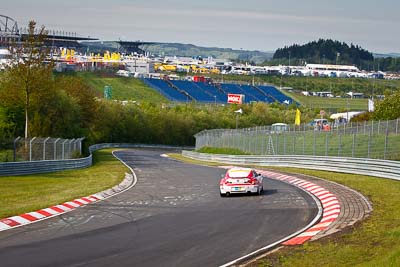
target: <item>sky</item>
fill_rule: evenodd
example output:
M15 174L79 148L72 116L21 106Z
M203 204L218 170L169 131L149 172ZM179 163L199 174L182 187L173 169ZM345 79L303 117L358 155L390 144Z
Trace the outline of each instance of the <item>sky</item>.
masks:
M19 27L26 27L30 20L35 20L38 25L43 25L50 30L60 30L68 32L76 32L78 36L99 38L104 41L112 41L116 40L131 41L171 42L191 44L200 46L267 51L274 51L278 48L295 44L303 44L321 38L356 44L374 53L400 53L400 14L400 0L287 0L283 1L273 0L162 0L82 0L57 1L51 0L11 0L2 2L0 14L8 16L17 21Z

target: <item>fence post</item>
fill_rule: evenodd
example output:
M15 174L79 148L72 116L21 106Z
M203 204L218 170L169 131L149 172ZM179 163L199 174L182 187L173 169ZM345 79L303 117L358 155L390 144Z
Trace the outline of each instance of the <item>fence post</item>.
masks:
M246 151L245 138L245 131L246 130L242 129L242 151L246 152L244 151Z
M366 133L366 121L364 121L364 136Z
M65 139L63 143L62 141L62 160L64 160L65 150L65 144L68 140L66 138L66 141Z
M303 134L304 135L303 140L303 155L305 155L305 151L306 137L306 131L304 131Z
M32 161L32 143L36 138L37 137L33 137L30 141L29 146L29 161Z
M251 144L252 138L251 139L252 134L252 131L249 129L251 128L249 128L247 136L248 140L248 150L251 154L252 150Z
M56 150L57 146L56 148L57 144L57 143L60 139L61 138L57 138L54 143L54 158L52 159L56 160L57 159L57 155L56 153L57 151Z
M355 148L356 134L353 134L353 138L352 149L352 156L354 159Z
M44 140L43 145L43 160L47 160L45 159L46 151L46 142L51 138L49 137L48 137Z
M328 131L325 136L325 156L329 155L328 154Z
M17 141L22 137L16 137L18 138L14 139L13 144L14 151L13 152L13 161L16 162L16 149L17 149L16 145Z
M380 129L381 121L379 119L378 124L378 136L380 132Z
M286 155L286 135L284 131L283 134L283 155Z
M374 122L372 119L371 127L370 131L372 131L372 136L374 133Z
M261 155L264 155L264 143L265 141L264 134L261 134L262 143L261 146L262 146L261 149ZM264 131L263 133L265 133L265 128Z
M313 146L313 154L315 157L316 151L316 131L314 131L314 135Z
M399 118L397 118L396 123L396 136L398 134L398 130Z
M338 157L342 156L341 155L341 147L342 135L341 134L337 137L339 137L338 148Z
M72 150L71 146L75 139L71 139L69 142L69 152L68 150L69 155L68 158L72 158L72 155L71 150Z
M387 120L387 125L386 129L385 140L384 155L384 159L386 160L387 156L387 151L388 143L389 129L388 131L389 127L388 126L389 124Z
M291 154L295 155L298 153L295 152L296 148L296 134L297 133L293 134L293 153Z
M258 127L256 126L255 141L254 154L257 154L258 142Z
M371 144L371 132L370 130L368 137L368 147L367 158L370 158L370 154Z

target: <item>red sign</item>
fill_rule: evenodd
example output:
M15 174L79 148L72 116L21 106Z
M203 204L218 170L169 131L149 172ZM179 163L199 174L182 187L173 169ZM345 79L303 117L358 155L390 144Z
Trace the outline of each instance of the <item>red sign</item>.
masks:
M226 102L231 103L238 104L242 104L244 99L244 95L240 94L228 94L228 101Z

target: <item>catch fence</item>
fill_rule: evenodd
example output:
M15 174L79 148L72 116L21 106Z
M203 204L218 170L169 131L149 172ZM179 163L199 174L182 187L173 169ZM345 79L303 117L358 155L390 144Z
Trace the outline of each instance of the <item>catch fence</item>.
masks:
M0 148L0 161L6 162L29 161L58 160L77 158L81 156L82 152L82 142L84 138L73 139L51 138L41 138L37 137L29 138L23 138L19 137L7 142L3 141Z
M300 155L323 156L364 158L385 159L400 160L400 130L399 119L390 121L369 121L353 123L342 125L336 125L328 131L319 130L307 124L303 124L299 126L290 125L286 131L278 131L270 126L262 126L250 128L238 129L228 129L206 130L195 135L196 141L196 150L206 147L225 148L234 148L250 154L259 155Z

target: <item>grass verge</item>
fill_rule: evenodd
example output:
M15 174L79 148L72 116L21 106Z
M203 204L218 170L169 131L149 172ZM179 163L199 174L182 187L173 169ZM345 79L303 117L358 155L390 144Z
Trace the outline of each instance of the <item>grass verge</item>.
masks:
M84 72L76 74L80 77L83 78L86 83L100 93L103 94L104 86L112 86L112 99L122 100L126 100L143 101L153 103L168 103L169 101L163 96L160 93L144 84L142 80L134 78L118 77L108 77L106 78L100 77L94 73Z
M124 173L128 170L122 163L112 156L111 149L97 151L93 154L94 164L92 167L84 169L57 172L45 174L18 176L0 177L0 218L7 217L33 211L69 201L73 199L90 195L112 187L121 182L124 178Z
M361 266L400 266L400 182L392 180L359 175L336 173L290 168L273 168L287 172L306 174L342 184L358 191L368 198L372 202L374 210L370 217L348 231L337 234L312 242L308 242L303 245L294 247L288 247L256 262L253 266L260 266L264 267L275 266ZM181 155L172 154L169 156L181 160L186 160ZM207 164L199 161L190 160L189 163ZM212 163L213 166L222 164Z
M200 148L202 149L197 150L197 152L202 153L220 154L237 155L250 155L250 154L241 150L233 148L223 148L205 147Z

